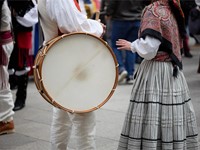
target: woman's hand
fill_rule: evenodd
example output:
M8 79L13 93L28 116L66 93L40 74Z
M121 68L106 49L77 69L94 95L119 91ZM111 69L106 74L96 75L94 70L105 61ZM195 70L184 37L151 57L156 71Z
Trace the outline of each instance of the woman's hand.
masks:
M131 50L131 42L128 41L123 39L118 39L118 41L116 41L116 44L119 50Z

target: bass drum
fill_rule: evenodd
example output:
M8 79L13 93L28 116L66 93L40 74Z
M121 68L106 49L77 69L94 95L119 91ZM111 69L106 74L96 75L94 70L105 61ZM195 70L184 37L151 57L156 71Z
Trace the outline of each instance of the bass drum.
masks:
M99 38L93 35L84 33L73 33L71 34L65 34L54 39L50 41L40 50L39 50L34 63L34 80L37 88L39 92L44 98L48 102L54 106L69 112L76 113L84 113L94 111L102 106L110 99L114 92L117 85L118 79L118 66L117 61L113 52L106 42Z

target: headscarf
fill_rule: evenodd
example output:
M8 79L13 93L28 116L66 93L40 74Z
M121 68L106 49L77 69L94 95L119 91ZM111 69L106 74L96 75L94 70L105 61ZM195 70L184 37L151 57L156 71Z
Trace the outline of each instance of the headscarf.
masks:
M187 35L186 34L185 19L183 11L181 7L180 0L152 0L152 2L159 1L168 1L169 5L171 8L173 15L174 13L175 18L177 21L178 26L181 37L183 38Z

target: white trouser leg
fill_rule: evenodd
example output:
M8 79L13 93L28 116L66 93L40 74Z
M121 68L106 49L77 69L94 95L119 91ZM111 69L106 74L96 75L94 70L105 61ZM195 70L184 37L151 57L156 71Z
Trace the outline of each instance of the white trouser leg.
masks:
M72 120L74 128L75 140L77 141L76 148L77 146L77 150L95 150L96 148L95 142L96 126L95 113L93 112L89 112L91 113L77 114L72 114Z
M14 105L12 94L10 88L9 81L9 77L8 70L7 71L8 64L7 66L3 65L0 65L0 121L7 121L12 120L13 116L14 113L12 109L13 109ZM13 44L12 42L10 43L2 46L6 53L6 55L8 58L9 60L10 56L10 55L13 49Z
M7 121L12 120L14 113L14 111L12 110L14 106L14 103L12 98L12 94L10 90L11 89L3 89L5 90L0 90L0 122L3 121ZM1 68L0 71L1 73Z
M69 141L71 135L72 125L70 118L69 113L66 112L60 109L54 107L53 110L53 118L51 128L51 150L66 150L68 145Z

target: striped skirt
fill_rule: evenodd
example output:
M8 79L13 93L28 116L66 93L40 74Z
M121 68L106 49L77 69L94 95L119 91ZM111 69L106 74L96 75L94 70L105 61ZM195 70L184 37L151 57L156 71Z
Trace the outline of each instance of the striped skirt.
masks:
M118 146L118 150L199 150L198 143L198 133L195 114L191 100L187 84L184 75L180 70L178 73L178 77L176 78L172 76L173 68L171 62L164 62L152 61L144 60L138 68L131 95L130 102L125 119Z

